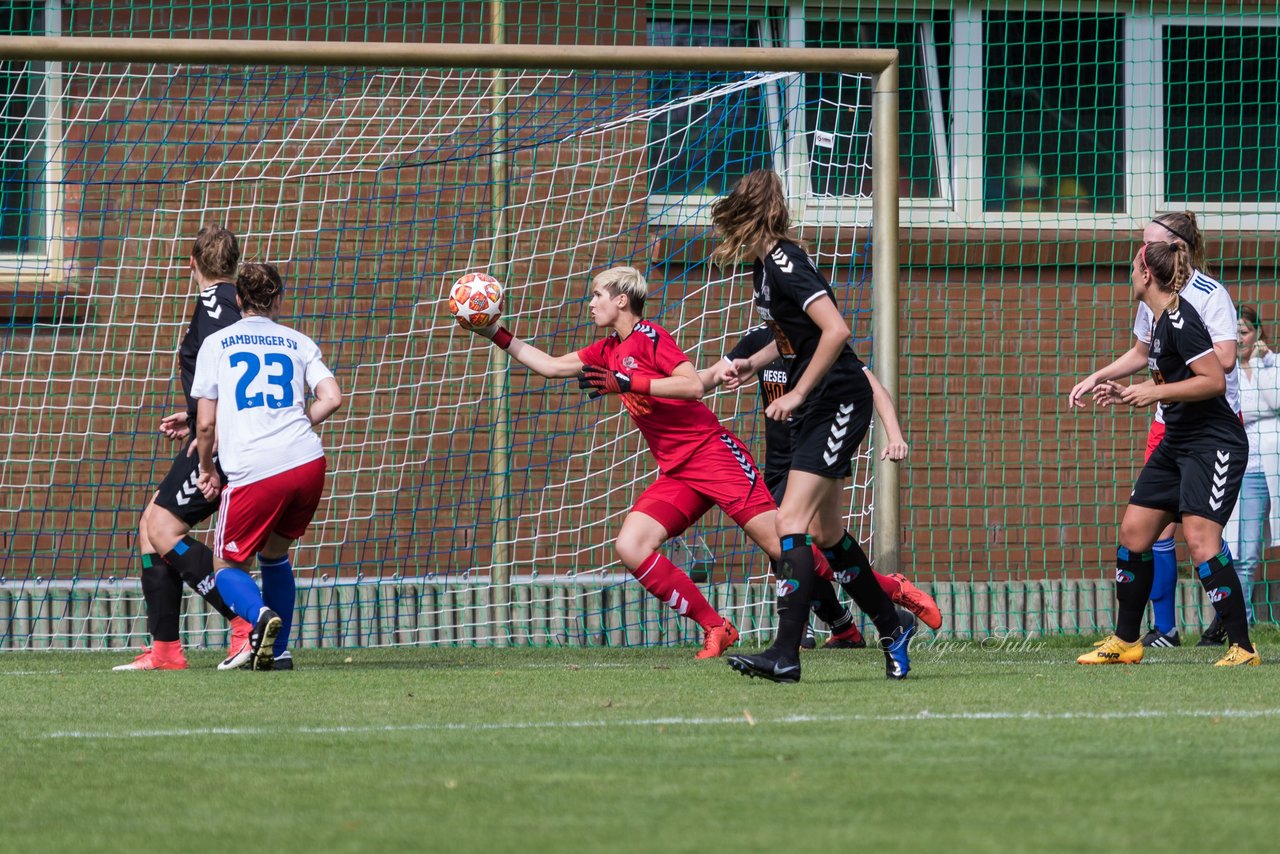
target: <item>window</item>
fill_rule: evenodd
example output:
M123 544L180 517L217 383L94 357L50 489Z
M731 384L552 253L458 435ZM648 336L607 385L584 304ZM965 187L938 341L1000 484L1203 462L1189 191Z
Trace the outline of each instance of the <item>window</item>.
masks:
M1119 16L1071 16L1016 12L990 12L984 16L983 210L1019 212L1117 212L1125 209L1125 163L1123 113L1123 18Z
M938 54L946 55L948 38L947 19L941 15L934 24L909 22L807 21L805 27L805 45L809 47L867 48L898 48L900 55L900 194L905 198L943 198L943 177L946 158L944 99L947 86L946 66L939 68ZM808 74L804 83L805 124L808 133L810 190L817 197L869 196L871 183L869 141L871 114L870 79L840 74Z
M45 125L45 64L20 61L0 61L0 255L25 254L41 248L44 225L44 179L45 147L43 136ZM43 0L17 0L0 9L0 34L11 35L44 34Z
M683 195L724 195L738 175L773 164L771 146L767 136L763 88L755 87L676 109L649 123L649 164L653 172L650 190L651 194ZM760 40L752 35L757 26L746 22L650 20L649 43L656 46L757 47ZM651 104L668 103L736 77L728 73L654 73L650 79Z
M1280 14L1161 14L1091 3L1072 13L1038 11L1033 4L956 3L947 11L931 11L919 3L803 2L792 0L717 22L653 21L654 44L715 44L898 49L900 56L900 218L906 227L1034 227L1134 229L1159 210L1190 208L1212 217L1209 228L1274 230L1280 222ZM783 172L809 223L861 222L870 190L870 83L858 74L789 76L721 115L698 134L657 127L650 139L669 134L663 156L673 158L654 184L668 188L650 210L700 216L707 196L726 190L715 171L726 165L731 175L769 164Z
M1165 198L1171 204L1273 204L1280 200L1280 27L1181 24L1165 25L1162 37L1163 140L1165 153Z
M756 87L670 113L649 123L651 194L666 199L724 194L740 174L777 164L790 171L807 174L809 192L816 198L836 200L869 196L871 178L869 140L871 97L870 80L857 74L808 74L794 83L797 116L786 115L784 85ZM648 38L651 45L730 46L785 45L784 33L804 33L790 43L824 47L867 48L898 47L903 58L901 81L901 191L905 198L945 199L949 192L945 127L949 14L940 14L928 21L889 22L872 18L870 12L851 13L838 19L806 19L801 4L789 6L790 20L763 18L728 21L650 19ZM653 103L664 102L736 77L732 75L664 73L650 76Z

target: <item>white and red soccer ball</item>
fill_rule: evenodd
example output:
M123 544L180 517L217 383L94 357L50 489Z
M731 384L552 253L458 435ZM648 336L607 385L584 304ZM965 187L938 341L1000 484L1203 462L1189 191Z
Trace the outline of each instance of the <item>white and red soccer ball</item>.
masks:
M489 326L497 321L501 314L502 287L496 278L484 273L472 272L464 275L455 282L450 290L448 303L450 311L461 326L468 329L477 329Z

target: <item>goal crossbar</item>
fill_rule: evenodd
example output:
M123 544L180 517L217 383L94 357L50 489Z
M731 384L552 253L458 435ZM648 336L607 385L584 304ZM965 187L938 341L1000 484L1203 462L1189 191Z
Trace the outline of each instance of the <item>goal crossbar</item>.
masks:
M125 62L297 66L511 68L540 68L564 70L662 70L834 72L878 74L898 63L898 50L819 48L766 48L471 44L362 43L357 42L19 36L1 36L0 59L48 61Z

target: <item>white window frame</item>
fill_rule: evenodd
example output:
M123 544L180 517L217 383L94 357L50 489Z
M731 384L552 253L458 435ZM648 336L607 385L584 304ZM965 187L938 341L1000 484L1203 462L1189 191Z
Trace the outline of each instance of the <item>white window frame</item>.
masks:
M25 291L31 285L60 280L65 277L61 236L63 232L62 159L62 63L46 61L44 82L45 124L44 214L41 218L41 230L35 251L0 253L0 286ZM45 0L45 36L61 35L61 0Z

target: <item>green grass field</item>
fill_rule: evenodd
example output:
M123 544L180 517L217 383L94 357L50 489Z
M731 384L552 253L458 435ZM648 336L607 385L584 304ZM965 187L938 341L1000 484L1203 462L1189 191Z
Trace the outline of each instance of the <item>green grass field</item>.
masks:
M192 670L176 673L112 673L129 654L28 653L0 655L0 713L3 717L2 849L14 851L779 851L1128 851L1274 851L1280 772L1280 666L1215 670L1216 649L1156 651L1139 667L1083 668L1071 663L1083 640L1000 645L917 645L910 680L888 683L878 651L808 652L801 684L782 686L742 678L719 661L695 662L692 649L421 649L301 651L292 673L215 672L213 651L191 655ZM1273 630L1258 636L1264 657L1280 643Z

